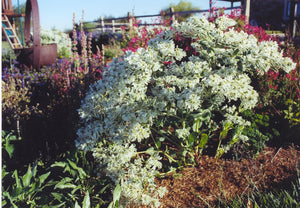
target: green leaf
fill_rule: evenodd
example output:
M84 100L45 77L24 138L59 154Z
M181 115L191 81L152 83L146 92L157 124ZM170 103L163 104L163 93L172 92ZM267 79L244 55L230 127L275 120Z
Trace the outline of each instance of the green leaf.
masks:
M165 142L165 138L163 137L159 137L159 141L163 142L164 140Z
M208 135L204 133L202 135L201 133L201 138L200 142L198 146L199 146L199 148L203 149L206 144L208 140Z
M21 182L18 176L17 170L15 170L13 174L14 177L16 181L17 188L22 188Z
M69 163L72 168L78 171L80 178L82 179L86 177L87 177L87 175L84 170L80 167L77 166L76 163L72 162L73 161L68 160Z
M72 188L72 189L77 187L75 186L77 185L75 185L71 183L70 183L73 179L68 177L64 177L66 178L63 178L60 182L55 185L54 189L60 188L58 189Z
M78 186L71 191L71 194L73 194L78 190L79 190L83 187L80 185Z
M117 201L119 201L121 194L121 187L118 183L114 190L113 195L113 202L115 205Z
M58 183L54 188L54 189L58 189L56 188L61 189L73 189L77 187L76 185L69 183Z
M156 143L158 149L160 149L161 145L161 142L159 141L154 142Z
M87 191L83 201L83 207L81 208L90 208L90 200L89 191Z
M2 130L2 138L4 138L6 134L6 131Z
M66 164L67 166L66 162L56 162L50 166L53 167L60 167L65 168Z
M12 134L14 133L11 132L7 134L5 138L5 140L13 141L17 141L18 140L16 136ZM4 137L6 133L4 130L4 135L2 130L2 137Z
M2 200L2 203L1 204L3 208L7 203L6 200Z
M202 125L202 123L200 119L196 119L193 124L193 128L192 126L194 132L197 132L198 134L199 130L199 129Z
M24 187L28 187L30 184L30 183L32 176L31 166L29 164L28 169L26 173L22 178L23 185Z
M101 194L105 192L104 191L111 185L109 184L107 184L107 185L103 187L100 191Z
M35 162L32 168L32 176L35 177L37 172L37 162Z
M214 157L219 158L225 153L225 150L222 148L218 148L216 152L216 156Z
M196 133L190 133L188 137L188 141L189 145L193 145L195 141L197 138L197 137Z
M65 202L61 203L57 205L52 205L46 207L52 208L56 208L65 207L64 204L65 206ZM45 206L45 205L44 204L44 206Z
M41 184L43 184L46 179L47 179L50 174L50 170L49 172L44 174L39 177L40 183Z
M9 140L7 140L5 145L5 149L9 156L9 158L13 158L12 157L14 150L14 145L10 144Z
M73 208L81 208L77 201L75 203L75 207Z
M235 49L233 53L233 56L235 56L239 53L239 49Z
M68 162L72 168L77 170L78 168L78 166L73 162L71 160L67 159Z
M60 202L62 202L62 200L64 196L64 195L60 193L52 192L51 194L54 198Z

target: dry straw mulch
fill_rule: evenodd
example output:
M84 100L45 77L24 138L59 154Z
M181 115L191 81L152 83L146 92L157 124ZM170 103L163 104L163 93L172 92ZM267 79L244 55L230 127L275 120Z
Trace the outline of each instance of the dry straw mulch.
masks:
M300 146L289 146L280 148L271 147L267 147L260 153L256 159L243 159L240 161L225 159L218 159L205 155L201 157L199 166L187 168L178 172L178 175L171 175L162 179L157 180L158 184L167 187L169 191L162 200L162 208L208 207L214 207L219 199L228 201L238 195L246 194L254 190L267 191L286 187L297 178L300 170Z

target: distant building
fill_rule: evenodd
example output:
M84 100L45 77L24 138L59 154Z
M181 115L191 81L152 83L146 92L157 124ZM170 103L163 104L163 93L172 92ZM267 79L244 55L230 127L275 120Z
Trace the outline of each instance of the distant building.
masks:
M250 24L260 26L266 29L283 30L289 25L291 0L251 0L250 13ZM300 12L300 1L295 1L296 17L297 18L299 24Z
M250 14L249 21L251 25L255 25L260 26L266 29L280 30L284 30L285 28L289 26L290 22L291 2L295 3L295 8L294 13L296 14L295 18L298 23L298 28L300 24L300 0L250 0ZM246 0L220 0L225 1L233 3L236 2L240 2L244 9L245 9Z

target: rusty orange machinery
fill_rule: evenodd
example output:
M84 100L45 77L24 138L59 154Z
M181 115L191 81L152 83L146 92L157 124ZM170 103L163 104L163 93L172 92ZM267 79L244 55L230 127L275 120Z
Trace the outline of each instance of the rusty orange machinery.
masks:
M12 48L18 56L17 58L19 62L27 65L37 69L44 65L47 65L55 62L57 55L57 44L50 44L42 45L40 38L40 26L39 9L37 0L27 0L25 14L14 14L13 8L10 0L2 0L2 30L7 40L10 44ZM17 37L12 22L14 17L25 17L25 31L24 29L25 42L24 46L20 44L20 42ZM33 30L33 35L31 35L31 27Z

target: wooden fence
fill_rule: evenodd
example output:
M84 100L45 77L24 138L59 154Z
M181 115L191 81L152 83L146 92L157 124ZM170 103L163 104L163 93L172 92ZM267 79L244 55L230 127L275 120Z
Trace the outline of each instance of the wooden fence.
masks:
M108 31L115 33L114 32L120 31L122 27L124 27L128 29L132 27L133 25L133 19L140 19L154 17L160 17L163 19L164 16L169 16L170 18L171 24L175 21L176 17L180 16L181 15L201 13L208 13L212 10L207 9L203 10L196 10L188 11L174 12L174 11L173 7L169 8L167 13L162 13L158 14L148 15L132 16L130 12L126 17L112 18L105 19L101 16L100 20L89 22L84 22L87 23L92 23L96 26L93 29L99 30L103 32ZM155 22L153 23L138 23L139 26L146 26L161 25L162 23ZM228 10L241 9L241 7L232 7L228 8L223 9Z

